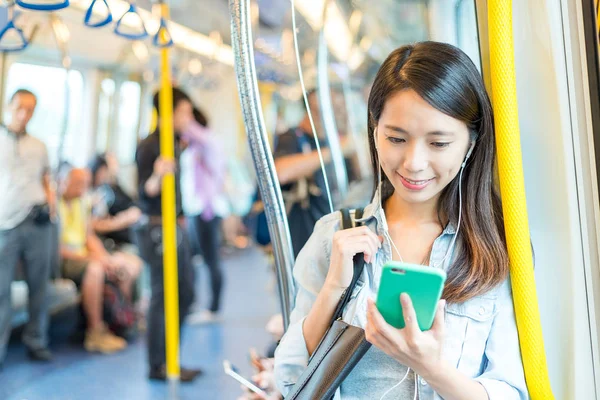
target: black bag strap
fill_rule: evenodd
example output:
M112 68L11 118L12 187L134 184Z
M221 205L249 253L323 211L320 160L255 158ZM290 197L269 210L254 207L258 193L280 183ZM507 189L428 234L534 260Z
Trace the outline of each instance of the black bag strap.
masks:
M342 317L344 309L350 300L352 294L357 282L361 275L364 268L364 253L359 253L354 256L353 261L354 263L353 278L350 285L345 291L337 306L332 318L330 325L331 326L334 322ZM341 209L342 217L342 229L349 229L353 227L352 218L348 209ZM363 214L363 208L355 209L354 218L355 220L361 218ZM362 225L361 223L356 223L356 227Z

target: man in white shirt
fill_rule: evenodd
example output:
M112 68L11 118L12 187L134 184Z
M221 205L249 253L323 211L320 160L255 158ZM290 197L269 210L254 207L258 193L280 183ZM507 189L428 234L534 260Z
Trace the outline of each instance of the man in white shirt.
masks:
M36 96L28 90L18 89L12 97L9 105L12 117L8 127L0 126L0 319L0 366L4 360L8 338L10 333L11 309L10 288L18 262L22 261L29 290L29 321L23 333L23 341L28 349L28 354L31 359L39 361L51 361L52 355L48 349L48 311L46 297L47 287L49 283L53 248L51 240L52 225L51 220L55 207L50 187L49 164L46 146L40 141L27 133L26 128L33 115L37 101Z

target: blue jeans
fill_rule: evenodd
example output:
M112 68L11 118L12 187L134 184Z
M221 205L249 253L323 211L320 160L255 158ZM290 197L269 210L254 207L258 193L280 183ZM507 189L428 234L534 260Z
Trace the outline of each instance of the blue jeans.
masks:
M29 291L28 307L29 311L29 320L25 328L22 339L25 345L32 349L46 348L48 341L48 304L46 297L50 277L52 254L52 225L48 223L44 225L37 225L29 217L13 229L5 230L0 230L0 363L4 360L7 344L11 329L11 283L14 279L15 269L19 261L23 261L23 267Z

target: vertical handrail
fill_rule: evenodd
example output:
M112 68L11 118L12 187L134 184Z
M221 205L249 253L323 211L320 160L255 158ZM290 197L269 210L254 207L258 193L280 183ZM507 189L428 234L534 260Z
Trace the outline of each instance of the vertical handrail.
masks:
M229 0L231 19L232 42L235 61L235 69L241 106L250 149L257 174L260 192L264 206L275 259L282 314L284 322L284 330L288 327L290 314L294 301L294 291L292 271L294 260L290 234L282 196L270 148L260 101L254 58L250 16L250 0Z
M360 179L366 179L371 177L372 172L369 155L366 151L359 151L363 148L361 145L366 143L363 136L356 128L356 119L354 115L354 108L353 106L354 102L351 84L351 73L347 67L348 76L343 77L342 86L345 102L345 106L347 117L348 129L348 133L351 137L354 143L354 148L358 150L355 152L360 170Z
M317 65L317 76L319 103L321 111L321 119L323 123L323 127L328 141L336 184L337 192L336 203L339 204L346 196L348 188L348 178L343 155L341 150L339 136L333 110L330 90L328 58L328 49L325 34L326 11L324 11L323 25L320 32L319 37ZM324 9L327 10L327 4Z
M8 55L4 52L0 52L0 123L5 123L4 118L4 112L6 96L5 91L6 91L7 69L7 61Z
M178 283L177 248L176 195L175 173L168 173L163 177L161 198L162 222L163 259L165 326L166 369L168 379L173 382L178 381L180 373L179 358L179 311L178 306L179 302ZM169 160L175 160L173 114L173 93L169 55L170 51L169 47L160 48L161 63L161 85L159 95L160 119L160 153L162 158ZM169 19L169 10L168 5L161 1L161 18Z
M488 19L491 69L492 97L495 114L496 141L498 156L498 168L507 246L510 263L510 274L516 322L519 335L521 353L527 386L532 400L554 400L548 373L541 320L539 312L528 219L519 126L512 17L513 13L512 0L489 0L488 5Z
M70 107L71 103L70 92L70 81L71 59L68 52L67 36L61 35L60 30L64 29L64 22L55 14L50 14L50 23L55 40L61 56L61 63L65 71L64 90L64 111L57 152L57 164L59 167L64 159L64 148L68 131L70 116ZM58 167L56 173L58 176Z

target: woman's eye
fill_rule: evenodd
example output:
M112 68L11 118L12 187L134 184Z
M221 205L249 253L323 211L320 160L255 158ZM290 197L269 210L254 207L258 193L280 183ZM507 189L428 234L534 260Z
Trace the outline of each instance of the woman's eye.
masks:
M444 148L449 146L451 144L447 142L433 142L432 145L437 148Z
M395 137L388 137L388 139L391 143L396 144L404 143L405 141L404 139Z

